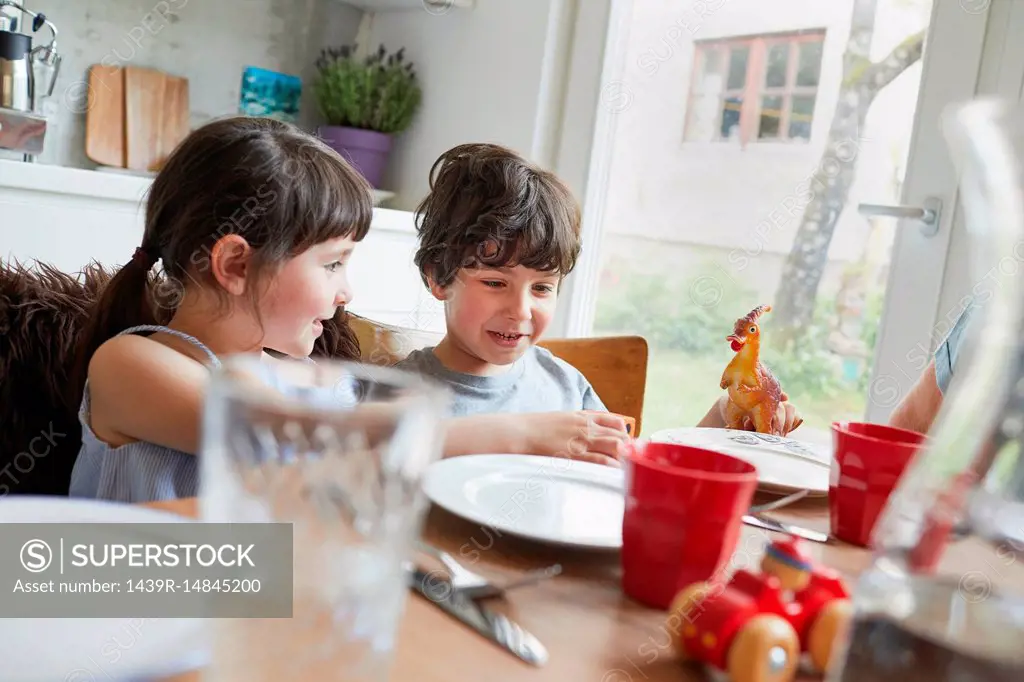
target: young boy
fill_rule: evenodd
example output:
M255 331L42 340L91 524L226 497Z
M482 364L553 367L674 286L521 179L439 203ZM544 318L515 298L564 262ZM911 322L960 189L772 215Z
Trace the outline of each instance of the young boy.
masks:
M445 382L453 392L453 416L489 413L520 413L586 410L607 411L587 380L572 366L536 345L554 316L561 281L574 267L580 251L580 208L567 187L554 175L531 165L509 149L489 144L468 144L454 148L440 157L432 170L431 193L419 207L418 228L420 244L415 259L425 283L436 298L444 302L447 334L436 347L413 351L399 366Z

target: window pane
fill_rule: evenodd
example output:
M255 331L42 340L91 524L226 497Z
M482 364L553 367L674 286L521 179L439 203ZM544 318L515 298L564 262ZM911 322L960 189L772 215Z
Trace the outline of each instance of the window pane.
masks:
M704 76L721 73L722 68L722 50L718 47L709 47L703 49L704 63L703 70Z
M723 54L721 48L713 47L703 53L703 67L693 88L694 92L713 93L716 107L717 107L718 94L723 90L723 70L722 66Z
M721 120L720 135L722 139L727 139L734 135L739 133L739 128L743 98L740 96L732 96L726 98L723 104Z
M730 53L729 73L727 83L727 88L731 90L744 88L746 80L747 66L749 54L749 47L733 47Z
M817 86L819 82L819 78L822 55L822 42L804 42L799 45L799 54L798 71L796 81L796 86Z
M780 87L785 87L788 68L788 60L790 49L789 43L773 44L768 50L766 66L765 86L773 88Z
M811 128L815 97L813 96L794 96L792 100L789 124L788 137L792 139L799 138L809 140L811 135Z
M779 137L780 124L783 102L783 97L779 96L766 96L762 98L762 105L759 125L758 138L762 139Z

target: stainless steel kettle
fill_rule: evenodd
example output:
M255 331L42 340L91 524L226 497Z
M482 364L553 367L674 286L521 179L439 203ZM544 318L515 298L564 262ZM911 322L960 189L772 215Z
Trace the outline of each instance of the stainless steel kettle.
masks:
M36 13L26 9L13 0L0 0L0 107L23 112L34 112L40 105L42 99L51 95L55 84L61 61L61 57L57 51L57 28L41 13ZM31 29L33 35L45 25L53 35L49 43L33 47L32 35L17 30L18 18L5 11L8 7L32 18Z

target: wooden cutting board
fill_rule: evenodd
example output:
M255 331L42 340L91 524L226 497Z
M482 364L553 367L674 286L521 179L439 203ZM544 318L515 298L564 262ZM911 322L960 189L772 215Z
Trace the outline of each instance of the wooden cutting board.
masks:
M120 68L97 65L90 69L90 104L87 116L86 154L96 163L139 171L159 171L167 157L189 132L189 81L154 69L135 67Z
M159 139L155 163L150 169L159 171L172 151L183 141L190 131L189 83L187 79L166 74L164 81L164 103L162 123L159 132Z
M102 165L117 167L125 167L126 161L125 149L124 94L124 80L122 68L99 65L93 65L89 71L88 84L88 97L86 119L86 155L93 161Z
M161 130L163 125L165 98L165 73L156 70L136 67L126 67L124 71L125 94L126 166L130 170L149 171L155 165L160 153Z

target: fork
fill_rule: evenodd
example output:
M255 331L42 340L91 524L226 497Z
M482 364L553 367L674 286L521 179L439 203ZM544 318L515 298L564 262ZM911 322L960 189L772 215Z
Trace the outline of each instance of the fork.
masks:
M449 574L452 588L472 599L485 599L499 596L510 590L529 585L557 576L563 571L559 563L545 568L532 570L519 577L498 585L460 564L456 559L447 552L423 542L417 542L416 547L418 551L431 555L442 563Z
M748 514L754 515L781 508L789 504L797 501L805 497L809 494L809 490L804 489L777 499L767 503L751 506L748 510Z

